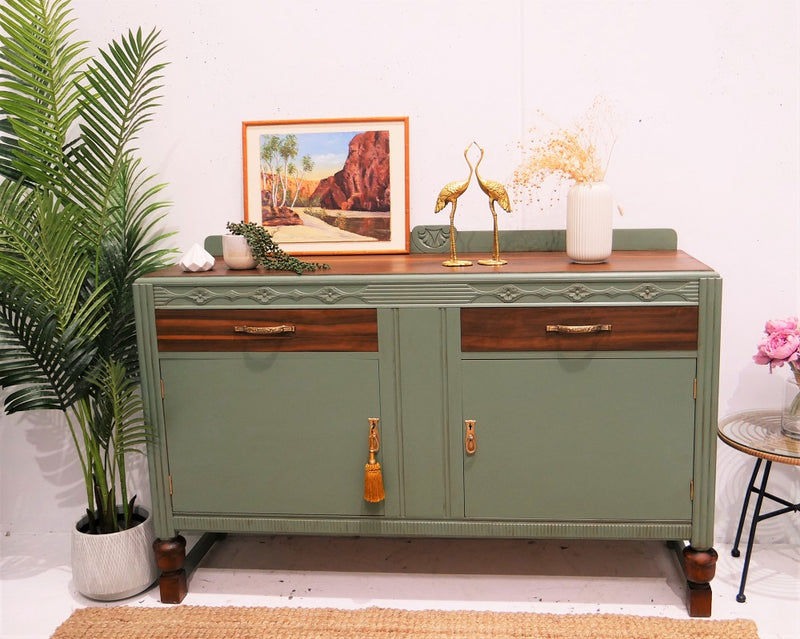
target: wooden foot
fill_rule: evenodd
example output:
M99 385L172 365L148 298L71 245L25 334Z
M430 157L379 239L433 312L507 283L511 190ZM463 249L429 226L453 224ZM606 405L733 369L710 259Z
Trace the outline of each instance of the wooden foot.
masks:
M160 598L162 603L181 603L188 593L187 578L184 566L186 555L186 540L179 535L173 538L165 540L157 539L153 545L157 564L162 573L159 578Z
M690 617L711 617L712 599L712 591L709 583L700 584L687 581L687 607Z
M704 551L695 550L691 546L687 546L682 549L681 555L683 568L687 583L687 604L690 617L711 617L712 591L709 583L713 578L715 574L716 563L718 558L717 552L712 548Z

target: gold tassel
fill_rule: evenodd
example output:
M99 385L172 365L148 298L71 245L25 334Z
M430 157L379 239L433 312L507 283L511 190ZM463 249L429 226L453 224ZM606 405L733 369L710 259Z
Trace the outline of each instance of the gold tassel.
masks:
M375 455L378 451L380 447L379 437L377 426L379 420L376 418L369 418L370 427L369 434L369 461L365 466L364 499L368 502L373 503L377 503L385 499L385 492L380 464L376 460Z
M365 469L364 499L368 502L377 503L385 499L385 492L380 463L366 463Z

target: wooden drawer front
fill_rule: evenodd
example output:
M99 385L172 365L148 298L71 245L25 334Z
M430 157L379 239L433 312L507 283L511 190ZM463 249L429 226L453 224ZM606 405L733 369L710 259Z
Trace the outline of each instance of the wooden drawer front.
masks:
M159 352L182 352L189 351L212 352L236 351L263 352L273 351L288 352L312 351L319 352L378 352L377 327L377 311L373 309L301 310L269 310L233 309L226 310L156 310L156 324Z
M697 350L698 308L693 306L670 307L590 307L466 308L461 310L461 344L463 352L614 350Z

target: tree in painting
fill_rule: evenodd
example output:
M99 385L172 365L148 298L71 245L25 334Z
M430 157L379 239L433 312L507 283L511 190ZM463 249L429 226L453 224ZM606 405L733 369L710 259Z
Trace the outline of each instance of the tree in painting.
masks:
M286 206L287 200L291 195L291 206L295 205L302 186L305 175L314 168L314 164L311 156L306 155L301 158L299 168L295 161L299 152L297 135L289 134L284 136L272 135L262 137L260 156L261 168L262 191L264 195L264 205L279 208Z

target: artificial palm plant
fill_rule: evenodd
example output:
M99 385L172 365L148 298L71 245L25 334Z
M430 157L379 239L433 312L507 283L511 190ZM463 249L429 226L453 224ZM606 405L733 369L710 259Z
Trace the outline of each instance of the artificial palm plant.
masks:
M165 203L156 199L163 185L156 185L135 156L132 144L157 107L163 65L154 61L163 48L158 32L131 31L93 57L87 56L87 43L75 41L69 0L4 0L0 11L0 386L7 389L3 403L7 413L51 408L62 412L72 436L85 478L91 532L113 532L133 525L133 498L128 495L125 468L126 453L140 450L148 435L138 393L138 364L131 286L134 279L166 264L173 252L161 246L166 235L157 231ZM116 514L118 505L125 512L121 522Z

